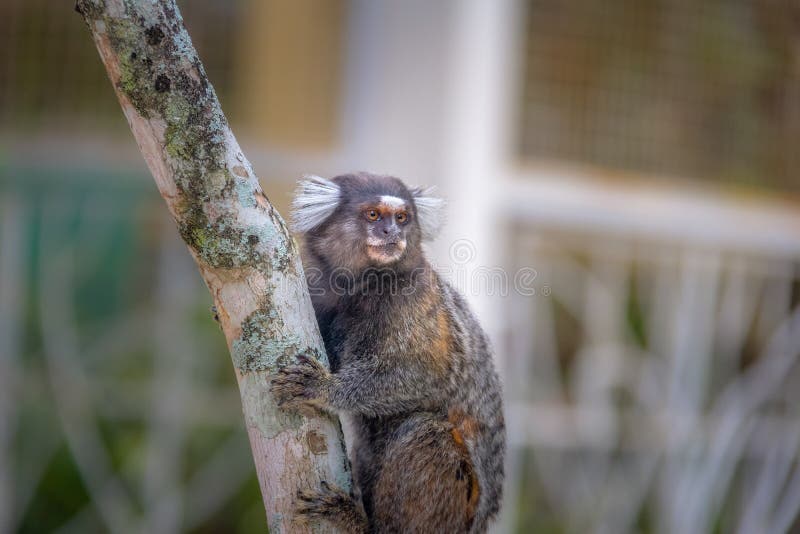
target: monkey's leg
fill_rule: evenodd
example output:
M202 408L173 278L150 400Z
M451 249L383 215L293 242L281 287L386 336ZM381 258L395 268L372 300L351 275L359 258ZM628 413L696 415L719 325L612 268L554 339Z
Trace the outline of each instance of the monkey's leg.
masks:
M332 487L323 481L317 491L299 491L297 496L298 502L296 509L298 516L303 520L324 520L333 524L346 533L363 534L368 531L368 522L363 510L350 494L339 488Z
M449 533L468 532L472 525L480 491L470 457L460 432L449 422L431 414L420 414L410 419L399 428L394 440L389 444L374 491L374 521L377 532Z

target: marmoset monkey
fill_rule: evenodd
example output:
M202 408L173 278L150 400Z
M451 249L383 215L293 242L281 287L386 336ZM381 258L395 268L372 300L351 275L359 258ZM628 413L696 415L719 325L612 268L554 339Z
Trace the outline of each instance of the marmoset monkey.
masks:
M298 364L285 367L274 376L271 389L281 407L309 407L331 411L349 419L355 434L351 448L356 493L352 495L323 483L323 487L298 494L298 512L303 518L327 520L348 532L412 533L483 532L499 508L504 474L505 430L500 386L486 336L462 297L432 269L422 252L421 241L436 236L444 203L424 190L408 188L397 178L361 173L326 179L310 176L301 181L294 201L293 226L304 238L303 257L314 307L331 365L330 373L312 358L301 356Z

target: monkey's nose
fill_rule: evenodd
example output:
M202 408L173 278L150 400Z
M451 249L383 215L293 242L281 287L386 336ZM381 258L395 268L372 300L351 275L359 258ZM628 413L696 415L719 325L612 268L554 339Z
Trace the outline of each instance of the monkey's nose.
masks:
M390 231L388 227L384 227L383 229L383 233L387 235L391 232Z

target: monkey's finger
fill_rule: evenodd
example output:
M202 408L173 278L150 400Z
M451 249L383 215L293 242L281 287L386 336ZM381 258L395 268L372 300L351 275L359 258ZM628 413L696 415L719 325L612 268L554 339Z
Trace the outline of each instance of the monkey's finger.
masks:
M323 372L319 369L311 366L305 365L291 365L281 369L277 374L294 374L312 377L313 376L319 376Z
M311 359L308 355L304 354L299 354L296 356L296 360L300 363L310 363Z
M299 489L296 494L296 498L301 501L313 501L316 497L316 493L308 490Z
M279 391L275 390L273 394L279 405L288 404L295 404L298 406L303 406L308 401L314 399L313 393L303 387L297 386L287 386Z
M323 507L313 503L309 503L307 504L298 504L295 508L295 513L300 517L312 518L319 517L326 515L324 511Z
M288 375L280 375L272 378L270 382L274 385L283 385L295 383L301 383L307 380L304 376L291 375L287 374Z
M293 375L305 377L309 378L319 376L319 372L315 369L308 367L294 366L291 368L287 368L283 374L288 375Z
M325 501L325 497L319 493L315 491L311 490L298 490L296 497L298 506L311 507L315 507L320 505Z
M270 381L292 381L296 382L301 381L309 381L315 379L318 375L313 373L305 372L295 372L291 370L287 370L287 371L274 374Z
M296 364L289 366L294 368L301 369L319 374L328 372L323 365L317 361L309 358L305 358Z
M313 389L305 381L299 380L286 380L276 382L271 385L271 390L274 392L296 396L303 394Z
M273 384L270 390L273 395L277 398L292 398L296 397L297 392L303 389L302 387L296 384L288 383L278 384Z
M298 494L297 502L295 508L298 511L307 514L312 513L319 513L330 508L335 504L335 500L327 496L312 492L303 492L302 495Z
M278 395L283 396L295 397L304 392L306 389L302 384L290 382L275 384L272 389L273 393Z
M318 370L324 370L324 366L315 358L304 354L299 354L296 358L299 364L311 367Z

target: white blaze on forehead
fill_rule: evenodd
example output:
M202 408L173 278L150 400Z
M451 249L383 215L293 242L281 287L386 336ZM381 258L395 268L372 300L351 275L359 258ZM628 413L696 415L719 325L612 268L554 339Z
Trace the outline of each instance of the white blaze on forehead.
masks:
M398 209L402 208L406 206L406 201L398 197L389 195L382 195L380 198L380 202L394 209Z

